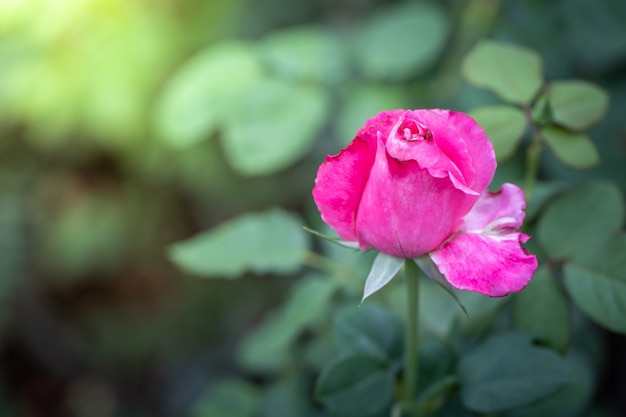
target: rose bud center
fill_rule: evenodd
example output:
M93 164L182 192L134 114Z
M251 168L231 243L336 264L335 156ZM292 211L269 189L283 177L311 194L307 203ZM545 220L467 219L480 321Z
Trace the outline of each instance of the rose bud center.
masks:
M423 125L416 121L412 120L404 120L398 128L397 134L401 137L407 141L425 140L427 141L432 140L432 134L431 130L427 128Z

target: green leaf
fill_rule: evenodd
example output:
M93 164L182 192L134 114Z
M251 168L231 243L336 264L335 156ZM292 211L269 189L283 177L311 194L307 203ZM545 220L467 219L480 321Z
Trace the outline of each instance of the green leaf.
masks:
M284 307L270 316L256 329L244 339L238 352L238 359L241 364L248 369L260 372L273 371L282 366L288 358L288 352L291 346L301 332L321 320L327 312L327 306L337 287L333 281L316 277L311 277L299 281L292 290Z
M349 76L349 69L347 64L345 47L340 39L326 28L318 27L296 27L283 30L275 31L263 40L259 46L262 58L268 63L269 68L281 78L318 82L328 84L335 84L344 80Z
M366 78L378 80L404 80L417 76L429 67L437 58L444 47L449 34L450 27L447 16L440 7L433 3L423 2L410 2L389 9L376 15L365 23L357 35L355 46L355 57L360 70Z
M504 100L518 104L529 104L538 92L543 83L543 71L541 57L533 51L521 47L489 40L484 40L475 46L466 57L463 63L462 70L463 74L470 83L478 87L488 88Z
M492 337L468 354L462 357L458 367L459 376L461 381L461 399L464 405L474 411L485 413L501 411L528 404L543 398L552 393L570 381L571 375L568 364L561 357L551 350L532 345L531 335L511 333Z
M566 288L575 304L587 315L601 325L615 332L626 333L626 234L618 234L604 246L597 246L589 245L587 253L575 258L564 267Z
M154 121L158 136L167 144L179 148L188 147L205 139L221 124L226 109L241 92L245 91L262 77L262 69L251 46L243 42L226 41L204 49L193 57L174 73L164 86L161 96L157 99Z
M615 186L609 183L599 182L593 182L557 197L549 204L539 221L538 230L539 241L551 259L564 259L588 252L590 248L601 247L611 236L615 232L621 228L624 217L624 204L620 190Z
M551 83L549 93L549 102L551 107L553 120L557 123L568 128L576 130L587 129L602 118L608 109L609 99L608 93L603 89L591 83L578 80L568 80L564 81L558 81Z
M366 304L359 307L355 306L345 309L337 316L333 326L333 334L338 352L344 355L360 353L389 360L401 358L403 347L403 326L399 319L383 308L373 304Z
M516 295L514 301L514 319L516 327L520 330L530 332L547 345L561 353L565 353L569 345L571 336L571 327L569 307L565 296L548 266L543 265L536 271L532 280L524 290Z
M404 259L394 257L380 252L376 257L365 283L364 292L362 301L383 287L393 279L402 267L404 263Z
M316 396L332 413L345 417L365 417L375 415L390 407L393 400L394 375L388 364L379 358L361 354L343 358L329 365L321 374L316 387Z
M585 134L568 131L557 127L548 127L541 130L541 135L552 150L557 158L564 164L572 168L579 169L587 169L597 165L600 161L599 153L591 139Z
M260 396L258 390L251 384L243 380L235 379L227 379L216 383L211 387L205 395L201 396L200 400L193 405L191 415L193 417L221 417L225 416L234 417L252 417L255 413L260 403Z
M309 416L311 408L311 395L309 383L306 373L300 372L290 372L282 375L268 384L266 381L262 403L254 415L256 417L278 417ZM229 417L227 414L222 417Z
M523 111L515 107L502 105L490 106L483 107L473 110L470 114L483 128L486 134L493 144L496 155L497 161L504 161L513 155L522 138L527 126L526 120Z
M328 95L324 89L311 85L300 85L274 80L266 80L247 89L227 112L225 129L222 139L226 158L233 168L242 175L255 176L271 174L288 167L306 154L325 123L330 104Z
M541 400L520 408L514 410L510 413L511 417L565 417L580 416L587 407L594 394L595 380L599 372L593 367L588 359L582 354L580 350L573 347L565 357L565 361L569 364L569 368L571 373L570 381L552 394ZM584 415L588 417L586 413Z
M526 214L525 220L527 223L533 220L541 211L550 199L559 193L565 191L566 187L566 183L561 181L538 181L534 187L531 200L527 201Z
M356 85L348 88L342 96L343 99L337 120L337 132L340 144L345 146L353 139L357 131L365 122L369 118L384 109L404 108L407 104L407 99L405 90L396 86L366 84L364 85Z
M171 245L168 252L170 258L175 264L188 273L210 277L237 278L248 270L259 274L268 273L293 273L299 269L309 247L308 235L301 228L302 221L296 216L278 209L273 209L262 213L247 214L226 222L206 232L201 233L187 240Z
M423 338L419 348L419 385L426 389L430 389L441 380L454 374L457 360L457 355L453 348L450 344L448 339L435 339ZM453 379L457 379L455 374ZM419 396L423 396L423 391Z
M586 0L570 0L565 3L558 3L556 12L560 14L559 21L562 26L558 29L564 34L563 43L559 46L567 52L573 65L584 68L591 73L599 74L609 72L617 67L625 55L626 43L626 3L605 0L592 3Z

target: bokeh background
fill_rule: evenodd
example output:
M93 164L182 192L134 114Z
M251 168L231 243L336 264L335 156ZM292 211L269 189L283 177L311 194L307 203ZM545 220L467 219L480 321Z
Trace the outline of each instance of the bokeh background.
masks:
M601 154L602 165L582 173L564 168L547 152L541 166L541 177L575 183L590 178L609 178L626 190L626 3L620 0L501 1L497 0L386 1L380 0L53 0L0 0L0 335L0 416L213 416L197 407L211 383L225 376L246 374L235 357L236 346L270 311L280 305L303 271L281 275L249 273L241 279L204 279L182 273L168 258L168 246L242 214L278 207L300 215L304 224L319 224L310 194L316 170L323 157L342 148L365 119L385 108L445 107L465 111L498 100L488 93L468 86L461 76L462 57L482 38L498 39L534 49L544 58L547 79L579 78L594 82L608 90L612 101L606 118L590 132ZM624 338L608 335L611 359L603 378L603 401L616 411L626 392L624 381ZM500 177L521 182L523 146L517 156L501 165ZM292 416L293 407L277 393L275 403L260 415Z

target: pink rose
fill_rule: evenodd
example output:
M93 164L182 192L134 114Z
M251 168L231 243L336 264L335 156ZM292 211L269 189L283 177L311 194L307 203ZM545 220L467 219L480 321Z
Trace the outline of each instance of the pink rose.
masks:
M496 163L493 147L480 126L466 114L445 110L400 110L384 111L367 121L350 144L337 155L328 157L318 170L313 195L323 220L345 240L357 242L361 249L372 248L397 258L416 258L428 255L440 272L455 287L494 296L502 296L522 289L530 280L537 266L537 259L520 245L530 237L518 231L524 219L525 202L522 190L511 184L504 184L499 192L493 193L486 190L495 173Z

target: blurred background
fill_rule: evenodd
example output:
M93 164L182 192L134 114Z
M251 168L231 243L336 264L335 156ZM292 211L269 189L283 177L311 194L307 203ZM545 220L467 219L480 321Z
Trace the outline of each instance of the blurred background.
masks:
M182 273L167 259L168 246L237 216L276 207L298 214L304 224L320 224L310 194L317 167L326 154L333 154L347 144L362 123L381 109L443 107L466 111L498 100L488 93L469 87L460 76L461 59L482 38L498 39L534 49L543 56L547 79L580 78L597 83L611 94L610 112L591 134L601 153L602 166L580 173L563 168L548 153L542 162L541 177L575 183L590 178L609 178L626 190L626 76L626 3L620 0L501 1L497 0L386 1L380 0L53 0L0 0L0 333L0 416L203 416L196 405L215 379L244 372L234 357L235 346L270 311L281 304L290 288L306 271L283 274L247 274L242 280L204 279ZM523 151L502 165L500 177L521 182ZM605 377L610 381L625 370L623 360ZM613 345L624 349L624 340L613 336Z

